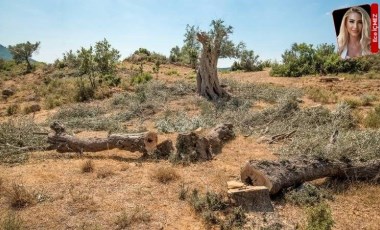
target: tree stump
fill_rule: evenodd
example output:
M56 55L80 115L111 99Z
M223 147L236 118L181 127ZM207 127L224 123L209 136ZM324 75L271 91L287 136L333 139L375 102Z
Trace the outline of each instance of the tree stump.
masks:
M228 195L232 201L234 203L239 206L242 206L245 210L249 211L264 212L273 212L274 210L271 202L268 188L264 186L247 186L243 188L236 188L228 190Z
M214 128L205 136L201 136L194 132L186 133L182 133L178 134L176 147L177 149L177 153L181 159L187 160L192 162L197 161L203 161L212 159L214 155L220 153L222 148L223 144L235 137L232 124L220 124Z

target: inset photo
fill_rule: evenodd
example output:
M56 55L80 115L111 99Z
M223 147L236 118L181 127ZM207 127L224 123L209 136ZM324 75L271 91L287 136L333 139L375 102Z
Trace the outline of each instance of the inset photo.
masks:
M342 59L346 59L371 54L371 8L369 4L365 4L367 5L354 6L333 11L333 16L337 41L338 53Z

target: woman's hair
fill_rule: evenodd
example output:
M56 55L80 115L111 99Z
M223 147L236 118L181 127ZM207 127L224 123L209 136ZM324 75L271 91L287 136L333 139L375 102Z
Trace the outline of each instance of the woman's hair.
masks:
M360 42L362 50L362 53L366 54L370 54L370 19L369 15L363 8L359 7L353 7L346 11L346 12L343 17L340 27L340 31L337 40L338 38L338 51L339 55L342 53L348 42L349 35L346 27L347 19L350 13L354 13L352 12L359 13L361 16L363 25L362 29Z

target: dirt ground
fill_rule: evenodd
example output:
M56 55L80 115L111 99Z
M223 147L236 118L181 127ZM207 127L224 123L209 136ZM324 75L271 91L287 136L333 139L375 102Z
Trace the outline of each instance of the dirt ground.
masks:
M227 192L227 180L240 180L240 168L248 159L271 160L278 158L273 153L273 146L260 143L253 137L238 136L223 147L222 152L211 161L187 165L174 165L164 160L141 160L141 154L118 150L111 150L94 153L85 153L81 156L73 153L60 154L54 151L31 152L28 162L17 165L0 165L0 178L4 188L11 188L13 183L21 184L38 198L37 202L21 209L11 208L7 196L1 196L5 191L0 191L0 218L4 218L9 211L15 212L22 220L26 229L117 229L117 219L124 213L132 213L138 210L146 214L146 218L131 224L128 229L207 229L208 227L187 202L179 199L180 187L184 186L202 191L215 191L223 194ZM378 185L356 184L334 196L334 200L328 201L331 208L334 221L334 229L379 229L380 217L380 189ZM340 81L329 83L320 82L320 77L284 78L270 77L268 70L252 73L220 73L221 79L231 78L243 82L279 85L285 87L294 87L298 88L317 87L335 92L339 98L358 98L366 92L380 97L380 80L339 76ZM246 228L251 229L259 229L266 215L270 218L278 218L284 225L286 229L305 228L306 217L305 213L306 209L289 204L275 203L275 213L262 215L251 213L251 217L256 224ZM184 67L162 66L160 74L154 77L169 83L178 80L194 81L195 72ZM180 176L166 185L154 179L154 171L161 167L172 168ZM17 102L24 104L30 103L27 99L31 92L21 90L12 100L1 101L0 110L4 114L5 109L9 104ZM37 111L33 116L37 122L43 122L58 109ZM21 88L26 79L4 81L1 88L12 87ZM82 173L82 166L88 159L94 162L94 172ZM84 132L76 134L83 137L107 135L106 133ZM29 82L41 80L41 76L32 74L25 77ZM303 99L306 106L320 105L306 96ZM159 134L159 141L166 138L175 139L176 134ZM169 75L169 71L174 69L179 74ZM326 104L332 108L336 103ZM2 121L9 118L5 116L1 116ZM152 125L148 129L155 129ZM131 68L129 63L126 67Z

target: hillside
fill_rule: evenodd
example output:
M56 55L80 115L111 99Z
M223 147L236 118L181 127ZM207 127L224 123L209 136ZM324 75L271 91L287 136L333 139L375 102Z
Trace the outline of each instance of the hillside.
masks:
M0 59L9 60L11 60L12 59L12 55L11 54L7 48L0 44Z
M219 74L221 81L232 96L231 101L212 103L195 94L195 71L189 68L162 63L158 72L153 74L154 63L135 64L125 61L119 65L115 75L121 79L107 78L96 90L91 100L80 102L87 93L81 86L77 70L66 67L40 66L32 73L24 75L0 74L0 90L12 89L13 94L2 97L0 105L0 203L0 229L11 220L20 224L26 229L221 229L291 229L306 229L313 207L328 207L327 212L318 216L327 219L331 217L334 222L334 229L377 229L380 221L380 187L376 182L346 181L325 178L313 181L305 187L311 190L288 189L273 199L274 211L266 213L245 212L243 217L227 199L227 181L240 179L240 169L248 160L278 160L306 154L328 159L351 159L358 158L362 161L379 159L380 133L376 121L376 112L380 102L380 76L376 73L357 75L334 75L335 81L323 81L322 77L310 76L297 78L269 77L269 69L257 72L234 72L224 71ZM107 138L110 134L152 131L158 133L158 142L168 139L175 144L179 133L192 131L204 135L219 123L233 123L236 137L224 145L221 152L208 161L176 161L170 158L144 157L142 153L116 149L85 153L59 152L54 149L44 149L47 143L47 134L53 121L58 121L64 125L68 134L81 138ZM340 129L334 152L323 152L334 130ZM270 143L264 139L297 130L293 136ZM135 81L136 76L151 76ZM142 68L143 75L136 74ZM206 205L215 205L207 210ZM375 122L369 120L374 115Z

